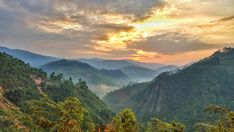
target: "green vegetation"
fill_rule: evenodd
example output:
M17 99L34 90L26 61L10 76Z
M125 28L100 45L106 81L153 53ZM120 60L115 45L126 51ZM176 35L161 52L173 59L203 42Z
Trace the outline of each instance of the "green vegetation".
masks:
M18 105L20 105L23 101L33 99L39 99L40 95L37 90L36 86L33 79L32 80L32 75L37 77L40 78L45 78L46 80L46 73L39 69L32 68L29 64L26 64L22 61L14 58L4 53L0 53L0 87L2 87L5 93L5 96L11 101Z
M195 127L197 131L202 132L233 132L234 130L234 111L230 111L229 109L219 106L215 105L209 105L205 110L205 112L209 112L211 115L216 116L213 118L217 120L212 121L214 122L208 123L199 123L195 124Z
M109 106L111 106L112 110L116 112L120 111L122 109L126 108L126 106L122 104L125 104L126 102L127 101L131 99L129 98L136 96L138 93L148 87L146 86L151 83L146 82L142 83L136 83L132 82L128 84L128 85L121 89L116 90L107 94L107 96L104 96L102 100ZM130 104L133 103L132 101Z
M96 123L100 125L102 125L106 123L110 120L113 115L113 113L108 109L107 108L106 104L101 101L96 95L89 91L88 87L85 81L81 80L78 81L80 82L74 83L70 77L67 81L67 79L63 79L63 75L61 74L55 75L53 72L50 76L50 80L48 84L47 82L43 88L42 86L42 90L48 97L57 102L64 101L66 98L71 97L76 97L81 101L81 105L86 109L87 109L95 122Z
M111 131L120 132L138 132L139 130L136 118L133 112L129 109L124 109L115 116L112 121L112 127Z
M87 130L85 131L90 132L94 130L94 125L90 116L87 110L81 107L80 101L76 98L72 97L68 98L63 102L56 103L49 99L45 97L46 98L42 98L39 100L35 100L27 101L25 105L26 109L27 109L25 113L17 109L2 110L0 116L0 124L2 129L0 130L5 131L41 131L56 131L60 132L69 131L75 131L80 132L83 130Z
M96 95L89 91L86 82L80 79L77 83L73 82L72 78L64 79L63 74L57 74L53 73L48 77L42 70L33 68L29 65L4 53L0 53L0 131L7 132L19 132L17 131L28 132L32 131L41 132L53 131L60 132L91 132L95 131L114 132L182 132L187 131L210 132L230 132L234 131L234 112L229 109L221 106L226 106L232 109L234 108L233 86L234 82L234 70L233 66L234 50L228 48L221 52L217 52L213 55L193 65L175 73L163 73L152 81L138 84L131 83L123 89L115 91L106 96L103 100L107 100L112 96L112 100L109 100L108 104L115 103L119 111L114 117L114 113L107 108L106 104L99 99ZM128 106L132 109L122 109Z
M186 124L186 128L188 131L192 131L194 123L199 122L203 120L208 120L212 117L207 116L202 110L206 105L215 104L228 107L234 109L234 49L230 48L226 48L221 51L217 52L210 57L202 60L184 69L178 71L174 73L167 72L160 75L150 82L146 83L135 84L116 91L112 92L103 98L104 102L106 102L114 111L118 111L124 108L131 108L136 114L140 122L146 122L152 117L156 116L167 121L174 120Z
M4 95L0 97L0 107L6 109L10 106L19 107L24 113L26 110L25 101L34 100L38 100L44 96L48 96L48 98L57 103L60 102L64 102L67 98L71 97L75 97L80 100L81 106L88 111L90 116L93 121L97 126L101 126L106 123L110 121L112 116L113 116L113 112L109 110L105 104L94 94L89 90L85 82L81 80L77 83L73 83L71 78L67 79L64 79L62 74L55 75L54 73L47 77L46 73L39 69L32 68L29 64L25 64L24 62L14 58L4 53L0 53L0 95ZM8 101L5 101L5 97Z
M157 118L153 118L147 123L146 130L144 131L149 132L184 132L185 126L182 124L174 122L170 123L164 122Z

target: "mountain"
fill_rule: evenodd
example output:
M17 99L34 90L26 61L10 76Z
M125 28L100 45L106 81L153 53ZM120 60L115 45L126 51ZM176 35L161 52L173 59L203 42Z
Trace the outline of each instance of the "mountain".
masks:
M210 118L203 114L203 110L206 106L211 104L215 104L228 107L234 109L234 49L233 48L226 48L216 52L211 56L189 66L175 72L167 72L163 73L158 76L153 80L149 82L137 84L129 85L123 88L110 93L106 95L103 99L113 110L118 111L123 108L127 107L133 109L136 114L141 121L146 121L152 117L159 117L159 118L172 121L173 120L179 121L187 125L187 130L191 131L193 127L190 125Z
M127 75L130 79L130 81L136 82L140 82L149 81L151 80L160 74L164 72L172 71L176 71L175 70L180 68L174 65L167 65L169 66L164 66L159 68L155 70L149 69L144 67L136 66L130 66L121 68L120 70Z
M159 74L156 70L153 70L137 66L127 66L129 67L124 67L120 69L120 70L124 73L129 77L130 77L131 81L135 81L139 82L152 80L154 78Z
M151 80L161 73L167 71L169 71L177 69L179 67L172 65L167 65L155 63L146 63L129 60L108 60L97 58L89 58L91 59L84 58L80 58L79 61L82 62L86 63L98 69L117 70L119 70L126 74L129 78L128 82L129 81L140 82L147 81Z
M10 109L10 107L20 108L23 112L25 109L25 101L33 100L37 100L45 96L56 102L64 101L68 97L75 97L79 99L82 106L88 110L93 120L96 124L101 125L107 123L111 118L113 114L107 107L105 103L101 100L93 93L89 90L85 82L80 80L79 82L73 83L71 78L68 80L62 78L64 77L60 74L47 77L46 73L40 69L33 68L29 64L25 64L24 62L9 55L5 53L0 53L0 110ZM0 121L0 126L7 125ZM2 114L4 114L0 112L0 116L3 117ZM17 118L13 114L12 119L13 117Z
M149 69L153 70L157 70L157 69L168 65L157 63L147 63L139 62L131 60L126 60L129 62L137 66L138 66Z
M89 59L85 58L80 58L82 59L77 59L80 61L88 64L98 69L102 69L113 70L124 68L123 67L133 66L135 65L131 63L126 60L106 60L98 58L93 58Z
M108 60L97 58L93 58L89 59L85 58L79 58L81 59L77 59L80 61L88 64L98 69L107 69L111 70L115 69L113 70L120 69L125 67L134 66L141 67L149 69L154 70L160 67L165 66L164 64L152 63L145 63L129 60Z
M171 71L173 71L183 68L184 66L183 67L179 67L175 65L166 65L168 66L164 66L156 69L157 72L160 73Z
M0 45L0 52L4 52L8 54L13 56L14 57L24 61L25 63L29 63L31 65L35 67L38 67L49 62L53 61L58 60L58 58L47 56L36 54L28 51L17 49L12 49L4 47L1 47Z
M154 78L160 73L169 70L153 70L158 68L162 68L165 66L162 64L152 63L145 63L128 60L108 60L97 58L88 59L82 58L77 61L89 64L89 66L84 64L79 63L77 67L78 68L78 73L76 68L65 71L62 69L57 67L56 72L60 72L65 73L66 77L72 76L76 81L80 78L87 80L89 84L91 89L99 96L103 96L105 93L121 87L125 84L131 81L136 81L140 82L144 81L148 81ZM0 51L11 55L35 67L43 67L46 71L50 73L54 71L53 66L49 66L50 62L55 62L56 61L61 59L53 57L36 54L28 51L17 49L12 49L4 47L0 47ZM75 75L73 70L76 70ZM53 63L51 63L51 65L56 65ZM75 65L69 67L76 67ZM78 67L81 66L82 68ZM68 63L71 64L73 63Z
M124 67L133 66L138 66L154 70L165 65L156 63L145 63L129 60L107 60L99 58L89 58L91 59L85 58L81 58L77 60L88 64L98 69L116 70ZM0 45L0 52L4 52L13 56L19 59L25 61L23 62L28 63L31 65L35 67L38 67L50 62L55 61L60 59L62 58L59 58L48 56L36 54L25 50L16 49L12 49L5 47L1 47Z
M103 70L105 69L100 70L93 67L88 64L75 60L68 60L62 59L64 60L59 60L51 62L46 64L41 67L44 70L49 73L55 72L58 73L63 73L66 78L72 77L76 83L80 78L86 81L89 85L91 90L99 96L103 96L105 93L113 90L123 86L124 84L128 82L129 79L128 76L121 71L119 70Z

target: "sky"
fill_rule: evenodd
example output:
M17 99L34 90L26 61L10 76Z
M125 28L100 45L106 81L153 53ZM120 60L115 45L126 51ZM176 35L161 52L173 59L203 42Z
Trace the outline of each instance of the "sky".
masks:
M0 45L15 48L27 50L37 53L59 57L70 58L89 58L96 57L108 59L129 59L151 63L158 63L182 65L199 60L210 55L217 50L226 47L234 47L234 0L0 0Z

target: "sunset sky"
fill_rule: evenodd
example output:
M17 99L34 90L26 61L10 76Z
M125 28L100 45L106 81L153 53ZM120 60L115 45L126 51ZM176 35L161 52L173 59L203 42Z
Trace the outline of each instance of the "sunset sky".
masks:
M23 49L46 55L69 58L92 57L97 57L109 59L131 59L139 61L181 65L192 62L210 55L215 51L226 46L234 46L234 0L0 0L0 46Z

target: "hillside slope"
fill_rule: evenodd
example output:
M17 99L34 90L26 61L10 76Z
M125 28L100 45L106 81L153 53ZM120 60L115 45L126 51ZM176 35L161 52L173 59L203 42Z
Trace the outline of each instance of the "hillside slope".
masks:
M193 124L202 120L207 117L201 114L204 107L211 104L216 104L226 106L232 109L234 108L234 48L226 48L222 50L215 53L211 56L200 61L184 69L180 70L175 73L166 72L161 74L152 81L144 84L138 84L118 90L107 95L103 99L112 109L117 111L122 108L129 107L133 109L141 121L146 121L151 117L156 116L168 120L176 120L184 123L188 125L188 129L193 128L188 124ZM130 95L127 93L137 91L136 93ZM122 98L122 95L126 95L129 97Z
M4 96L8 98L11 101L18 105L20 105L23 101L33 99L38 99L40 96L37 89L36 90L36 85L31 77L31 76L35 76L43 78L46 78L46 73L38 69L36 69L29 66L31 65L26 64L22 61L14 58L4 53L0 53L0 87L2 87L2 93L4 93Z
M129 80L128 76L119 70L100 70L93 67L88 64L78 61L72 60L68 60L62 59L64 60L60 60L52 62L46 64L41 67L44 70L49 73L55 72L58 73L63 73L66 78L72 77L75 82L76 82L80 79L82 79L86 81L89 85L91 90L95 93L100 96L102 96L107 92L112 90L116 87L117 88L122 86Z
M49 97L53 100L57 102L58 101L64 101L66 98L71 96L76 97L80 100L83 107L87 109L90 113L93 119L96 124L101 125L109 121L113 114L107 107L105 103L99 99L96 95L91 92L84 81L80 81L77 83L73 83L71 79L67 80L62 78L64 77L60 75L52 75L49 77L47 77L46 73L40 69L32 68L30 65L26 64L22 61L4 53L0 53L0 109L5 109L11 106L18 107L23 109L25 101L32 100L37 100L42 97L41 92L45 93Z

